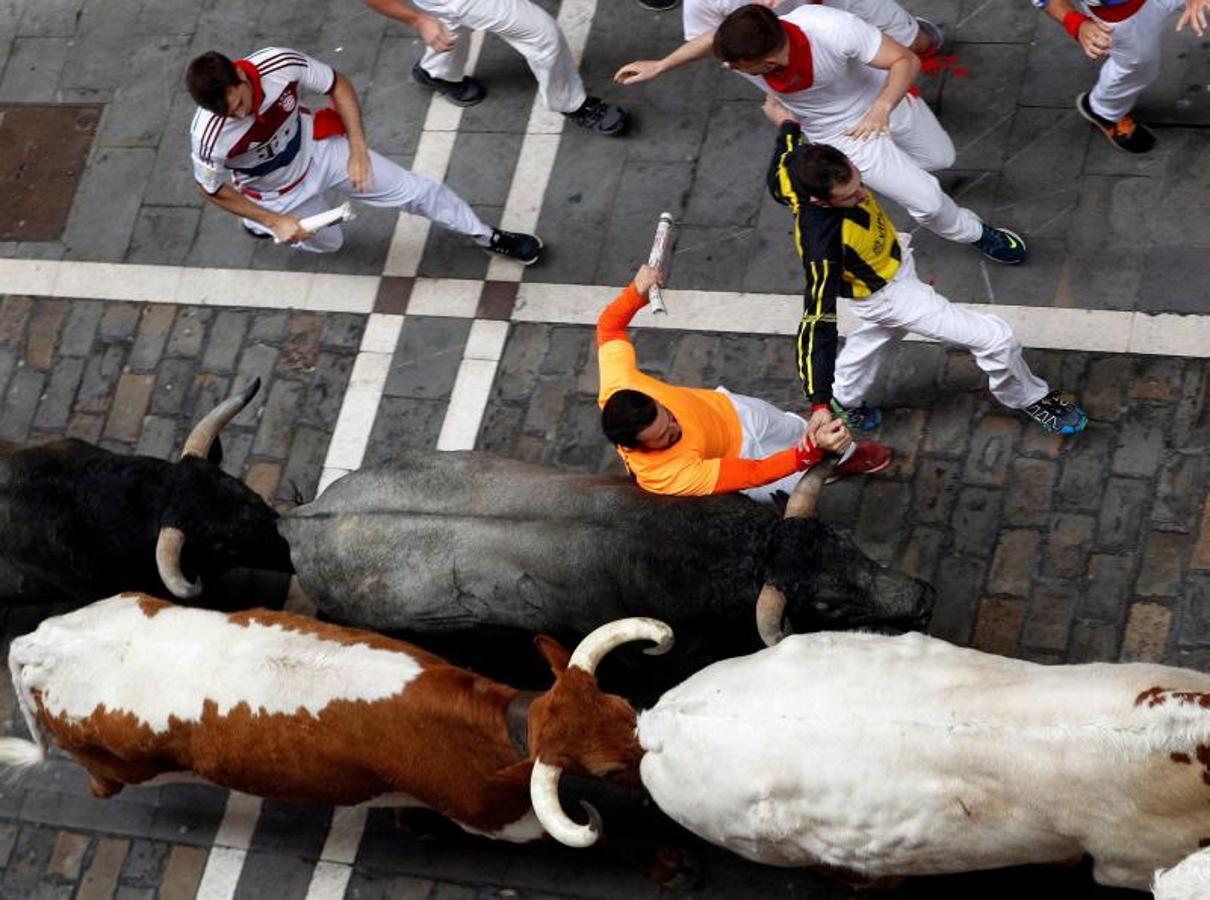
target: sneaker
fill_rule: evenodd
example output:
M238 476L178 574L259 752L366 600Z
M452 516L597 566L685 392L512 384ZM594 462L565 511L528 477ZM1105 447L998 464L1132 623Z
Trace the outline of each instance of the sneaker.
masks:
M832 413L839 418L843 418L851 431L870 431L879 427L883 417L881 411L863 402L859 405L850 409L846 409L837 401L833 399L831 405Z
M1135 121L1129 114L1115 123L1096 114L1091 107L1088 93L1084 92L1077 97L1076 106L1079 114L1100 130L1115 148L1133 154L1145 154L1155 147L1156 139L1153 131L1143 124Z
M606 136L615 136L621 134L628 126L628 117L626 112L618 106L606 103L597 97L589 96L576 111L563 114L577 125L587 130Z
M671 10L679 6L681 0L636 0L637 4L644 9L652 11L659 12Z
M839 479L853 475L868 475L883 471L893 462L893 453L890 447L881 443L869 441L859 443L847 460L837 465L824 483L831 483Z
M477 80L467 76L456 82L433 77L424 70L419 61L412 68L412 77L418 84L442 94L452 103L458 106L467 107L475 105L482 101L486 95L486 90L483 84Z
M267 240L272 238L274 234L255 229L242 222L241 221L241 226L250 237L260 240Z
M489 242L483 249L517 261L526 266L532 265L538 260L544 244L537 236L523 233L506 231L499 229L493 229Z
M927 19L917 17L918 29L927 36L930 42L930 46L925 52L926 55L934 55L940 53L945 42L946 36L942 27Z
M1082 432L1087 424L1087 415L1077 404L1074 396L1059 390L1054 390L1022 411L1037 422L1049 433L1063 435L1073 435Z
M994 228L984 224L982 236L973 245L986 257L995 262L1008 265L1015 265L1025 261L1027 254L1027 246L1021 237L1014 232L1003 228Z

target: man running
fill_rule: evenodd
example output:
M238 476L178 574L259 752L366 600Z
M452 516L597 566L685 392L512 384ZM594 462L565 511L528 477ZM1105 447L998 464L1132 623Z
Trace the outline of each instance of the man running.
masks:
M946 239L971 244L990 260L1005 264L1020 264L1027 256L1026 244L1014 231L986 226L972 210L957 206L930 172L950 167L956 158L953 143L924 101L907 92L920 67L919 58L901 44L848 13L816 5L804 6L780 18L763 5L749 4L729 13L716 31L698 38L711 46L716 57L765 92L778 98L796 116L811 141L830 143L849 155L870 187L900 204L918 223ZM619 70L615 78L629 84L650 77L637 63Z
M343 244L343 230L336 224L312 233L304 229L300 221L329 207L324 195L328 189L373 206L392 207L422 216L470 238L482 248L529 265L537 261L543 244L536 236L498 230L485 224L464 200L444 184L403 168L366 147L357 94L346 76L298 50L266 48L234 62L213 50L191 60L186 77L188 91L199 107L191 123L192 168L200 190L214 205L241 218L244 227L253 237L272 238L310 252L333 252ZM333 107L313 114L300 104L302 90L328 95Z
M887 446L871 442L855 444L843 420L815 429L812 442L805 441L805 420L757 398L734 394L721 387L715 390L669 385L640 371L626 328L634 314L648 302L648 290L661 279L655 267L642 266L631 283L599 316L597 332L602 427L640 487L652 493L671 495L703 495L740 492L759 502L772 502L775 493L791 491L801 473L821 460L825 451L844 454L832 477L879 472L889 465L893 456Z
M414 81L441 94L456 105L467 107L482 102L487 92L481 81L464 74L469 46L466 30L481 30L498 36L524 57L538 83L540 95L547 107L566 116L573 124L597 134L612 136L623 134L629 121L624 109L587 94L571 50L555 19L531 0L363 0L371 9L414 28L426 45L426 52L411 70Z
M912 254L863 181L857 168L837 147L807 143L793 113L771 96L765 103L766 116L780 128L767 180L774 199L790 208L795 217L795 238L806 276L804 311L797 336L797 366L811 409L807 432L809 440L842 416L855 431L873 429L881 422L881 412L864 403L889 345L911 333L969 349L990 380L991 394L1006 407L1022 410L1050 433L1069 435L1084 430L1088 418L1071 397L1034 375L1022 357L1022 348L1007 323L998 317L957 307L916 277ZM852 297L851 309L862 321L837 355L837 298Z
M1161 62L1161 43L1165 25L1177 11L1183 11L1175 29L1179 31L1189 24L1200 37L1206 29L1206 12L1210 7L1210 0L1083 0L1081 13L1069 0L1030 0L1036 6L1042 8L1076 40L1090 59L1104 60L1094 89L1078 94L1075 103L1078 112L1104 135L1115 148L1128 153L1141 154L1151 151L1156 142L1154 132L1130 114L1140 94L1159 76Z

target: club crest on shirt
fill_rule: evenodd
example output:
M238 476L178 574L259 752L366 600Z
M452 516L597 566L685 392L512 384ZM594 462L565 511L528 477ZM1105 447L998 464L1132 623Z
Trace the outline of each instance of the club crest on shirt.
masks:
M289 91L284 91L277 102L285 112L290 112L295 108L297 101L293 93Z

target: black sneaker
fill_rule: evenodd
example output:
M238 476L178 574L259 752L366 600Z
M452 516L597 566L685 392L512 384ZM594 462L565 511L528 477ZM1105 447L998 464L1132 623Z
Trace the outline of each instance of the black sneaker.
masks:
M1149 152L1156 145L1156 138L1151 129L1127 115L1117 122L1113 122L1098 115L1092 110L1087 92L1078 95L1076 106L1079 114L1101 131L1114 147L1124 152L1135 154L1143 154Z
M255 229L242 222L241 221L241 226L250 237L260 240L267 240L272 238L274 234Z
M877 408L872 407L863 401L860 405L846 410L837 400L833 399L831 403L831 411L836 417L844 419L850 431L871 431L879 427L883 417L881 411Z
M433 77L424 70L419 61L412 68L412 76L414 81L441 94L454 104L463 107L473 106L482 101L486 95L486 90L483 84L477 80L468 76L464 77L458 82Z
M1087 424L1087 415L1077 404L1074 396L1059 390L1053 390L1035 403L1023 410L1028 416L1037 422L1049 433L1063 435L1073 435L1082 432Z
M675 8L680 5L681 0L636 0L637 4L644 9L657 12L667 11Z
M528 266L538 261L544 243L537 236L523 233L505 231L500 229L493 229L489 242L484 248L490 252L498 254L517 261L524 265Z
M578 110L565 114L572 122L583 128L605 136L615 136L621 134L628 126L628 117L626 112L618 106L606 103L597 97L588 96Z
M1008 265L1015 265L1025 261L1027 254L1027 247L1021 236L1005 228L994 228L984 224L982 236L973 245L986 257L995 262Z

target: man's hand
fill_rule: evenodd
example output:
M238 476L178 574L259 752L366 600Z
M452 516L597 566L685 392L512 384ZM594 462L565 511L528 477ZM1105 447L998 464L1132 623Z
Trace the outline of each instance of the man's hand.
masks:
M1207 10L1210 6L1210 0L1186 0L1186 7L1177 23L1176 31L1181 31L1186 25L1190 26L1197 36L1203 36L1207 28Z
M1098 60L1104 57L1112 47L1112 30L1103 23L1092 19L1088 19L1080 25L1078 41L1089 59ZM1203 0L1203 2L1210 2L1210 0Z
M889 123L890 109L883 102L875 102L859 122L852 128L847 131L845 135L862 140L866 140L872 137L879 137L889 134Z
M453 49L458 37L439 19L426 13L417 22L415 27L421 38L427 46L439 53L447 52Z
M819 444L819 439L818 434L819 430L833 421L834 417L830 410L824 407L821 407L812 411L807 421L806 430L807 437L812 443Z
M660 60L638 60L622 66L613 76L615 81L624 85L633 85L651 80L659 76L664 71Z
M362 193L369 191L373 183L371 162L367 151L364 147L357 150L350 148L347 172L350 181L357 192Z
M774 95L767 95L761 110L772 123L780 128L784 123L797 121L797 117L782 103Z
M640 295L646 298L652 286L657 284L662 286L664 282L664 275L656 268L649 265L643 265L637 271L633 282L636 290Z
M816 434L816 444L826 451L837 454L843 453L852 441L852 436L847 426L843 420L838 418L821 427Z
M295 244L310 238L313 234L302 228L299 217L287 214L276 216L271 227L273 232L278 241L282 243Z

